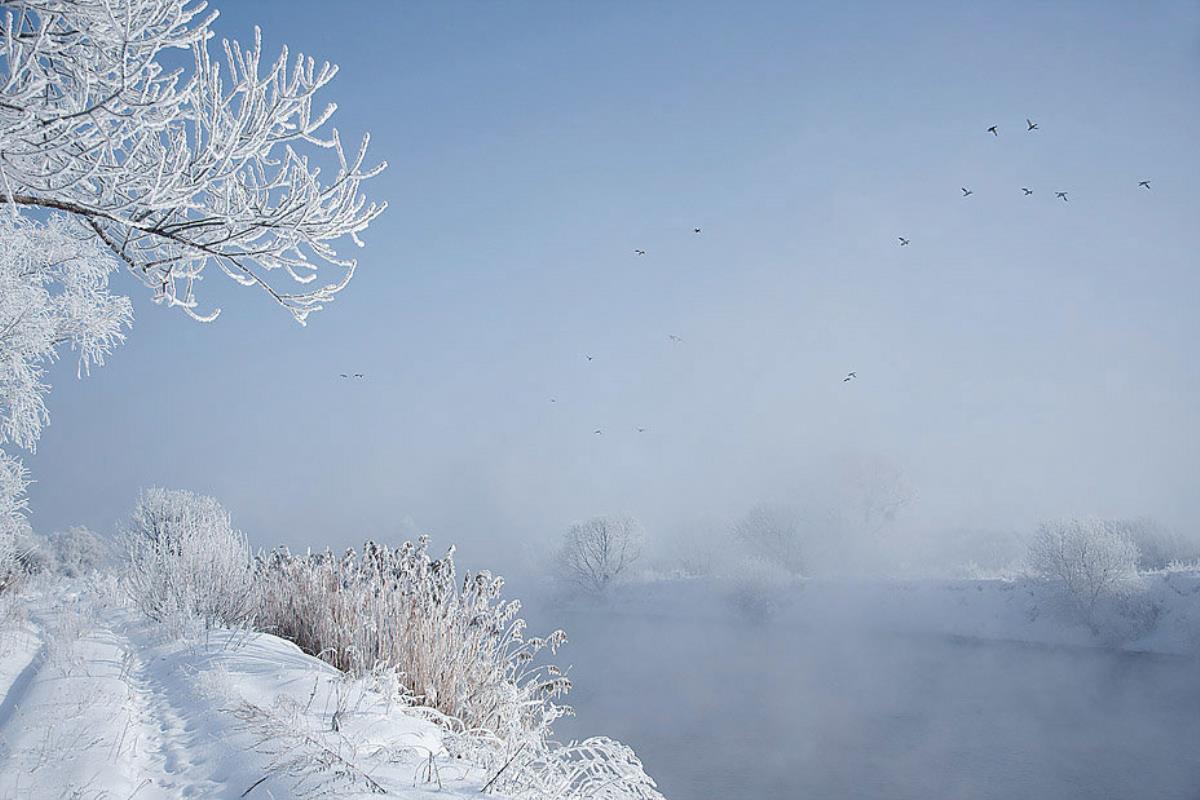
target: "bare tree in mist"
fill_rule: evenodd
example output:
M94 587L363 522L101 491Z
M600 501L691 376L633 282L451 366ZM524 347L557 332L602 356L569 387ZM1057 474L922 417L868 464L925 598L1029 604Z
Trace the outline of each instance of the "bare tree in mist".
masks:
M632 564L640 557L644 535L639 523L628 517L599 517L570 526L558 555L558 566L562 577L586 591L600 593L627 573Z
M752 508L734 527L734 537L751 555L764 559L794 574L800 574L804 565L802 540L804 527L799 511L789 506L760 503Z
M901 510L912 502L916 493L905 480L901 469L894 463L879 457L857 459L849 465L846 479L852 515L863 528L864 532L875 534L880 532L893 522Z

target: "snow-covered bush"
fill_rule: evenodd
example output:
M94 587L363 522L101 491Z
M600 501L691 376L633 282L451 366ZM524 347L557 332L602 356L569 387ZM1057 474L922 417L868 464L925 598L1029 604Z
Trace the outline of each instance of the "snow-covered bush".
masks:
M215 499L187 491L153 488L143 492L120 537L128 559L124 580L130 599L151 618L172 623L196 618L207 626L244 624L250 620L256 605L253 559L245 536L233 527L228 513Z
M1029 546L1028 563L1033 574L1059 583L1069 603L1087 624L1095 628L1098 620L1098 607L1102 601L1115 597L1135 579L1138 556L1137 547L1119 527L1113 523L1094 519L1084 520L1071 519L1044 523L1038 529Z
M79 577L94 571L110 559L109 545L84 526L76 526L44 536L35 533L26 525L16 534L15 563L19 572L27 576L42 575L58 575L72 578Z
M49 569L56 574L71 578L81 577L96 570L106 564L111 559L111 549L108 542L85 526L71 526L65 530L54 532L47 536L44 545L49 558Z
M521 751L504 763L485 787L485 791L495 791L514 800L544 800L549 797L558 800L664 800L654 782L645 772L642 764L631 748L607 737L595 737L563 745L553 743L545 747Z
M632 564L640 557L644 535L637 522L627 517L599 517L572 525L566 534L557 556L559 577L586 592L600 593L626 576Z
M426 536L395 549L368 542L360 555L351 549L339 558L328 552L299 556L280 548L261 558L258 565L261 594L256 623L261 629L283 637L343 670L359 673L388 668L398 674L415 701L453 719L465 730L484 730L506 743L544 739L552 722L568 710L553 701L569 689L570 681L553 666L539 664L536 657L544 648L554 652L566 637L560 630L545 638L525 638L525 622L517 617L519 602L501 600L502 580L485 572L465 575L459 584L451 551L436 560L428 554Z

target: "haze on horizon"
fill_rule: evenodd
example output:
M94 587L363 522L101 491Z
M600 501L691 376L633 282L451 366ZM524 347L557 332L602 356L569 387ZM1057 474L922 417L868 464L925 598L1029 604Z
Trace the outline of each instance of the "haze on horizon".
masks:
M391 164L369 189L391 207L369 230L352 285L303 329L261 295L211 279L197 293L224 314L209 326L157 306L124 278L136 307L135 333L104 368L77 382L69 358L54 369L50 425L29 461L33 526L45 531L81 522L108 531L145 485L184 487L219 497L256 546L345 547L427 530L438 545L457 543L464 563L506 569L575 520L603 513L631 513L653 534L735 517L754 504L822 492L848 462L876 459L896 466L917 495L899 523L912 536L954 527L1026 530L1044 516L1153 516L1184 530L1200 523L1200 392L1197 246L1200 106L1200 11L1194 3L1022 5L999 10L945 2L917 8L871 3L818 11L787 3L593 6L357 3L335 14L323 3L220 3L222 34L246 40L259 23L267 40L341 65L328 97L347 141L371 130L373 155Z

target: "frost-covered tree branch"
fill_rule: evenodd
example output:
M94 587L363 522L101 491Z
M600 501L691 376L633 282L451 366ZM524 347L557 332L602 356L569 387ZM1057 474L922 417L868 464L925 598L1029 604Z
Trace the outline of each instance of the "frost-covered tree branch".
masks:
M114 267L112 257L100 248L94 239L62 216L45 223L5 216L0 219L0 446L11 445L32 451L49 418L43 397L50 387L45 383L45 369L58 358L60 347L67 346L78 352L78 372L86 372L92 364L102 364L110 351L124 339L124 330L133 320L129 299L108 292L108 278ZM14 556L14 535L29 526L25 520L27 472L17 459L0 450L0 563Z
M359 235L386 205L367 202L360 185L385 166L364 167L367 139L347 155L336 129L322 133L336 106L314 106L314 96L337 74L337 67L283 50L274 62L264 57L259 31L250 46L223 40L218 59L208 49L215 12L192 0L8 0L0 10L0 201L14 207L38 207L76 217L161 301L202 320L212 320L220 311L199 312L193 286L210 263L240 283L261 288L302 323L349 282L357 262L338 252L345 239L361 245ZM309 155L328 150L337 170L327 181Z
M27 507L26 489L28 485L27 471L20 461L0 450L0 593L10 588L18 578L17 561L18 550L17 545L18 539L29 532L29 525L24 515Z
M125 339L123 331L132 323L132 308L128 299L108 292L108 279L114 267L111 257L88 236L60 216L45 225L20 219L0 218L0 445L9 443L31 451L49 417L43 398L49 387L44 381L45 368L58 357L59 348L66 345L78 352L78 370L85 373L93 364L103 365L106 356Z

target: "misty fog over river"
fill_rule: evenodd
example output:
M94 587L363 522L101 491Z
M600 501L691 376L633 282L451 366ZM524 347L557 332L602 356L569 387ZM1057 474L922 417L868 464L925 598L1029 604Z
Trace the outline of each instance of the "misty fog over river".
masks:
M603 605L526 609L536 632L548 621L567 630L571 638L558 663L571 666L574 688L569 697L578 717L560 721L556 730L562 739L604 733L632 745L666 796L678 800L751 797L767 800L834 797L891 800L946 798L1061 800L1065 798L1187 800L1200 799L1200 662L1180 657L881 633L842 625L811 627L793 620L749 622L734 612L680 616L620 610Z

